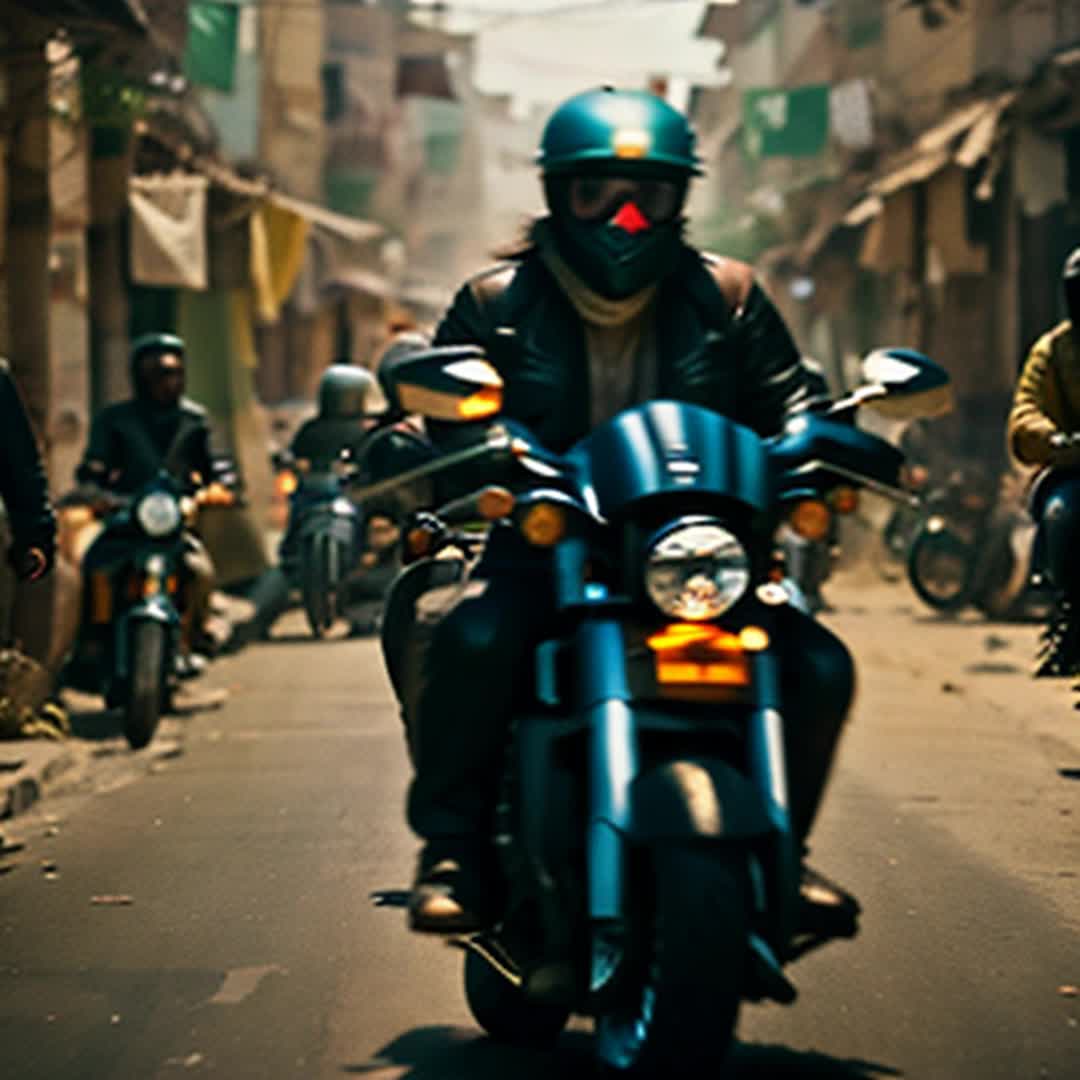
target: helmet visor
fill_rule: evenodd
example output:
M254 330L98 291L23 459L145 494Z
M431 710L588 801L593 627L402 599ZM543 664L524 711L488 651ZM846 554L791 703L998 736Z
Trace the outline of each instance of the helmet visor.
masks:
M567 188L567 207L572 217L585 222L608 221L627 203L633 203L652 224L662 224L673 220L682 210L686 187L684 182L655 179L584 175L570 178Z

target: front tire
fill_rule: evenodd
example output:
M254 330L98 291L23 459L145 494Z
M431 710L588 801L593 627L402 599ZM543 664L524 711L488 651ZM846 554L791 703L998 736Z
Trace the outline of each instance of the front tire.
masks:
M341 561L337 542L330 535L317 535L310 540L304 555L302 589L304 606L312 633L315 638L322 638L337 618L337 590L339 586Z
M493 968L487 960L470 950L465 955L464 976L466 999L475 1021L495 1040L512 1045L534 1047L550 1045L559 1037L569 1018L570 1010L562 1006L531 1000L521 990Z
M167 628L154 620L135 623L131 633L129 690L124 707L124 734L132 749L139 750L149 744L155 734L161 714Z
M746 855L727 848L675 846L652 851L653 907L650 927L642 926L643 951L621 1007L596 1018L596 1055L609 1075L645 1080L682 1076L711 1076L723 1068L734 1034L746 979L750 922L750 891Z
M917 596L928 606L943 613L955 613L967 606L971 601L974 584L974 554L969 545L947 529L932 532L924 528L919 533L910 548L907 565L908 579Z

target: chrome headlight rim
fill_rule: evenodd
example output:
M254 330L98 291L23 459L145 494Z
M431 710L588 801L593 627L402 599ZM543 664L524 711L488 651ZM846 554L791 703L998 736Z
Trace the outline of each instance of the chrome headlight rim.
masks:
M748 551L741 537L721 519L709 516L694 516L671 522L652 536L646 545L642 575L645 594L656 608L667 617L690 622L706 622L717 619L728 613L749 591L752 580L752 566ZM682 579L678 580L678 563L694 564L711 557L707 554L687 555L683 560L670 552L679 539L688 542L695 531L699 534L695 541L699 549L706 540L710 541L719 564L711 574L691 574L689 566L684 569ZM694 577L702 577L697 594L688 604L687 589ZM664 570L669 576L666 584L658 580Z
M164 491L156 491L141 497L134 507L134 516L137 523L145 534L154 539L163 538L175 532L180 528L183 518L179 503L174 496Z

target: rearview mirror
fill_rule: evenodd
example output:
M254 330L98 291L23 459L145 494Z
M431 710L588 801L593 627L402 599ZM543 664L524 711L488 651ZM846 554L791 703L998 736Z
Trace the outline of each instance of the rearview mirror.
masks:
M488 362L482 349L470 344L419 349L387 359L380 369L380 380L392 405L403 412L418 414L430 419L454 422L466 422L490 418L502 411L503 381L494 367Z
M865 405L884 416L895 419L909 419L944 415L953 409L953 399L949 376L945 369L917 351L901 348L878 349L867 355L862 364L862 373L870 388L879 392L867 395Z

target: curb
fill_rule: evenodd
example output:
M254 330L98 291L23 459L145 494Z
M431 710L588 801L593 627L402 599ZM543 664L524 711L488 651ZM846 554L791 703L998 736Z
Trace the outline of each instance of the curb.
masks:
M78 747L70 742L56 743L33 740L16 740L9 743L0 744L0 821L7 820L25 812L42 798L48 787L76 768L81 758Z

